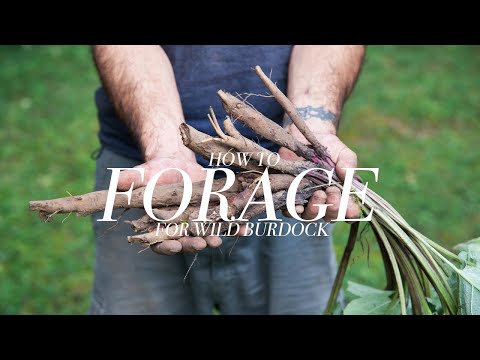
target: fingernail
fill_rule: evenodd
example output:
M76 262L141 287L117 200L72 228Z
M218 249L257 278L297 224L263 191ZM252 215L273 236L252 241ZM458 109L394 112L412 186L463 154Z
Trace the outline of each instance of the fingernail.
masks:
M181 251L180 249L170 249L169 251L172 253L177 253Z

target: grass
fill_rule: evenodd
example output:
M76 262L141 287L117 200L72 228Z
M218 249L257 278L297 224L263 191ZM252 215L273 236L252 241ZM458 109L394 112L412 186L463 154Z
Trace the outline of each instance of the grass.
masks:
M71 217L63 224L59 221L46 225L27 209L28 200L50 198L90 191L93 187L94 162L89 156L98 146L96 135L98 128L92 92L99 84L87 46L0 46L0 144L0 212L0 232L3 238L0 248L0 314L83 314L88 308L92 277L94 241L89 219ZM370 181L370 187L390 201L415 228L447 247L480 235L480 182L476 180L480 172L480 153L478 142L480 131L480 84L477 79L480 66L480 48L472 46L373 46L368 49L364 69L354 92L345 109L341 129L341 137L359 156L361 167L380 167L378 184L366 173L361 175ZM383 286L384 279L379 253L368 230L361 244L357 246L347 273L348 279L379 287ZM338 224L335 231L336 252L340 256L348 234L348 224Z

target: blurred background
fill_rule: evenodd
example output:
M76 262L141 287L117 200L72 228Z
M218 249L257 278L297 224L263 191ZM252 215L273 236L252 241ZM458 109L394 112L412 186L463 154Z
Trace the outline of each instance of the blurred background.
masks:
M85 193L93 189L95 163L90 156L99 147L96 133L98 128L93 93L99 84L88 46L0 46L0 235L0 314L82 314L88 311L93 268L94 240L90 219L71 216L62 223L63 217L57 217L53 223L46 224L28 210L28 201ZM370 46L367 50L366 61L355 90L345 108L339 137L358 154L360 167L380 167L378 184L366 174L362 175L372 188L388 201L417 229L432 239L448 247L480 235L480 46ZM357 245L346 278L377 287L384 286L383 265L371 233L367 230ZM348 224L338 224L335 230L336 255L341 256L348 232Z

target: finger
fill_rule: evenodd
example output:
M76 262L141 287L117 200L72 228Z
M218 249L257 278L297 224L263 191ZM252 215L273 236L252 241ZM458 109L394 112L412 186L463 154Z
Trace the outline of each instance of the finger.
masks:
M133 182L133 189L143 186L142 177L140 172L135 170L125 170L120 172L119 178L117 186L118 190L120 190L124 191L129 190ZM144 168L141 166L137 166L133 168Z
M206 241L202 237L198 237L186 236L188 237L183 237L177 240L181 243L183 251L188 253L199 251L205 248L207 245Z
M302 205L295 205L295 210L299 215L304 213L304 206ZM285 208L286 209L282 209L282 214L287 217L289 218L293 218L292 217L289 211Z
M338 156L338 159L336 165L336 172L341 180L344 181L346 172L346 168L356 168L357 166L357 156L352 150L347 147L344 147L340 152Z
M332 205L327 208L326 213L324 219L326 222L330 222L338 216L339 204L340 206L341 193L340 189L334 186L332 186L327 188L325 192L327 196L326 203Z
M312 196L306 206L302 216L305 220L309 220L314 219L317 215L319 211L319 209L318 205L320 205L325 204L325 203L327 199L327 195L324 191L320 190L313 192Z
M299 215L304 213L305 209L303 205L296 205L295 208L296 211Z
M174 255L178 253L182 250L182 246L180 242L175 240L167 240L160 243L155 244L151 246L151 250L158 254L165 255Z
M358 219L360 218L361 210L359 205L352 196L350 196L348 202L348 204L346 214L346 218L349 219ZM346 223L354 223L352 222L346 221L348 222Z
M305 210L306 209L302 206L304 205L295 205L295 211L300 215L301 213L302 215ZM293 217L290 213L287 208L283 209L282 208L282 212L283 216L287 217L291 219Z
M208 247L215 248L219 247L222 243L222 241L220 237L218 236L208 236L204 237L204 239L206 242L208 246Z
M238 236L247 236L248 232L248 229L246 225L240 225L240 230L239 228Z

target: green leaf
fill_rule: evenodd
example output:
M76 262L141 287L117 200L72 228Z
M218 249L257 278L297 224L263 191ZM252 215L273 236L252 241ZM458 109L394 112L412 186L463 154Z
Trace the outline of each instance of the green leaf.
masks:
M343 306L342 304L337 302L334 307L332 313L332 315L342 315L343 313Z
M461 275L459 278L459 315L480 315L480 267L475 266L467 266L461 271Z
M398 301L392 306L390 306L392 302L391 295L395 292L388 290L382 290L363 285L350 281L349 280L347 287L348 292L358 297L347 304L344 310L344 315L384 315L388 312L390 314L400 314L400 304Z
M400 302L397 298L393 303L391 302L390 308L388 309L386 309L385 315L401 315L401 307ZM411 315L412 313L412 309L410 303L408 307L407 305L407 314Z
M345 307L344 311L344 315L385 315L388 308L390 304L391 300L388 296L384 295L368 295L363 297L353 300Z
M472 240L459 244L454 247L454 250L458 252L458 256L461 261L468 264L470 262L476 264L478 268L480 265L480 237Z
M379 295L388 297L393 294L393 291L383 290L378 289L364 285L356 283L352 281L348 281L347 290L347 291L356 296L361 297L372 295L378 296Z
M476 238L466 242L458 244L454 247L454 250L458 253L463 251L468 253L470 251L475 252L479 251L480 253L480 238Z
M431 297L427 297L426 299L432 313L433 314L438 315L443 314L443 308L439 297L436 291L432 291ZM451 278L455 277L458 277L457 273L453 273ZM449 278L449 282L450 284L450 280Z
M463 315L480 315L480 237L458 245L454 248L460 251L459 258L467 264L462 270L457 271L458 275L457 282L452 285L456 285L458 292L458 314ZM472 263L476 265L469 265Z

